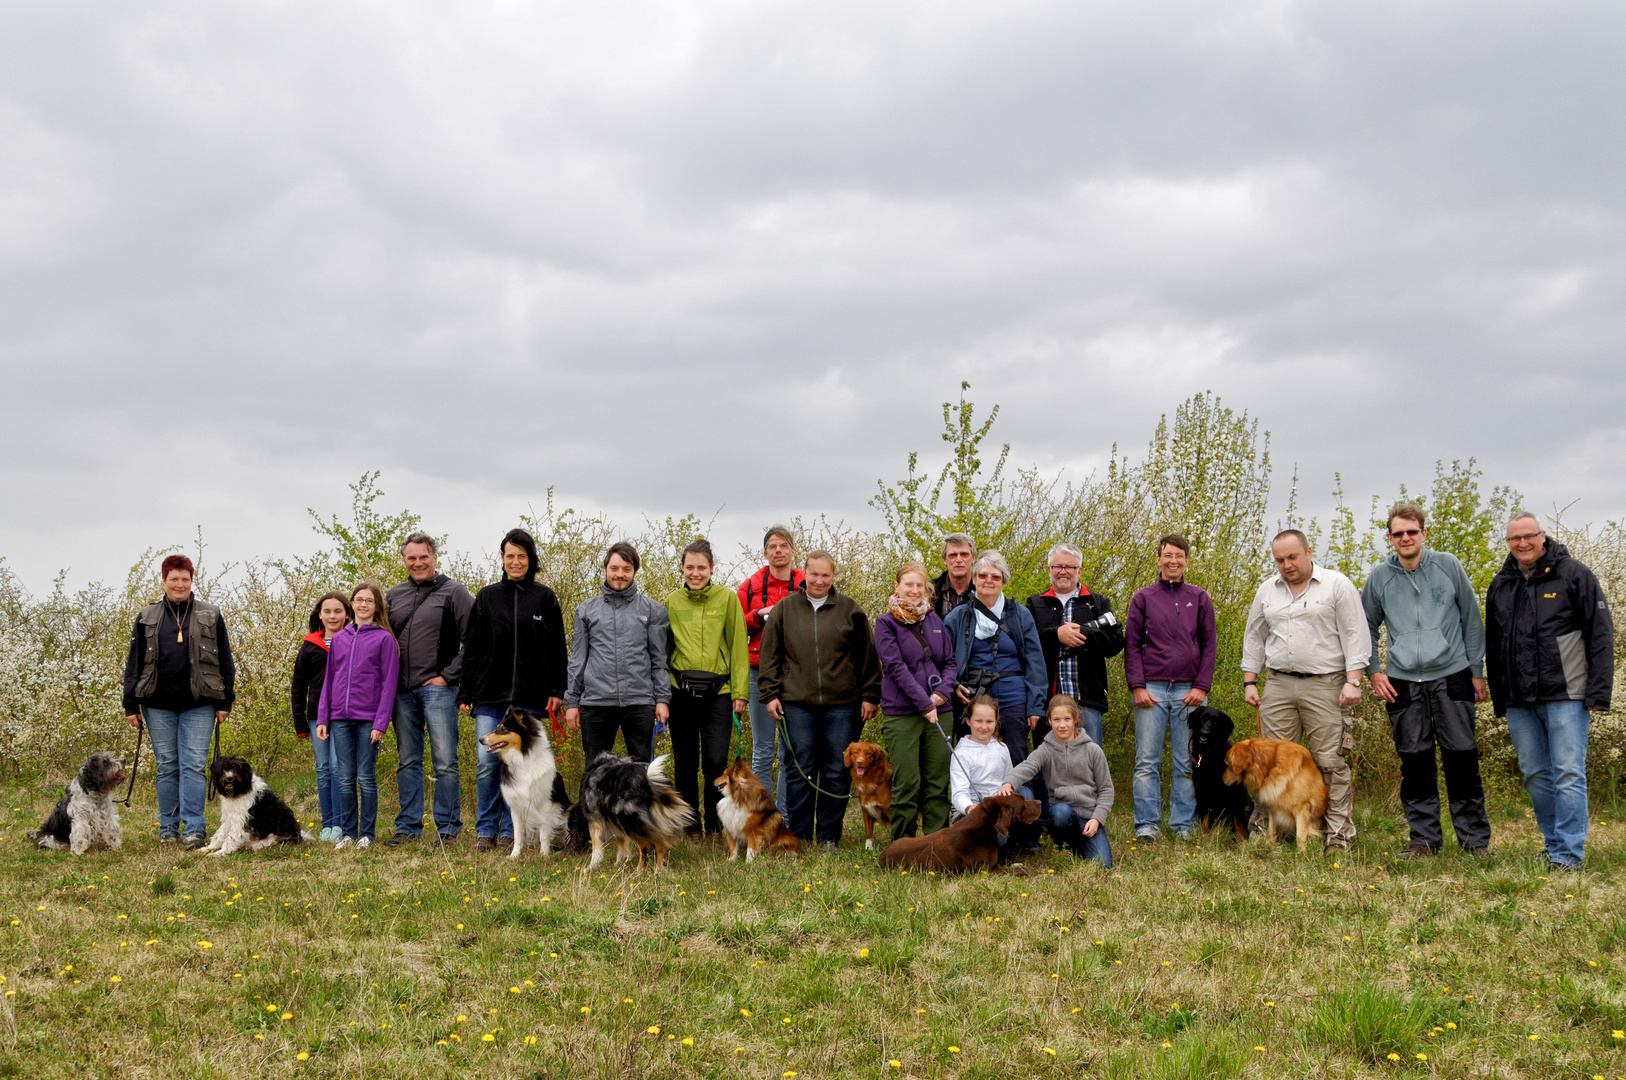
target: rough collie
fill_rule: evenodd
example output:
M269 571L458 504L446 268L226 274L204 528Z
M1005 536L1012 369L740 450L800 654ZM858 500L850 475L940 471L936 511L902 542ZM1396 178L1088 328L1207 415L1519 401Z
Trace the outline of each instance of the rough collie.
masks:
M569 846L569 817L571 806L562 777L558 771L542 715L509 708L500 725L485 737L486 746L497 755L499 780L503 797L513 818L514 844L510 858L519 858L528 841L534 843L545 858L555 849Z
M1223 782L1232 785L1243 783L1257 806L1267 814L1267 836L1274 841L1279 833L1292 832L1301 851L1306 851L1309 836L1320 837L1327 804L1327 788L1321 772L1307 749L1293 741L1252 738L1237 743L1226 753Z
M717 809L730 852L729 860L736 860L740 845L744 845L746 862L752 861L765 850L799 851L799 841L789 830L775 805L773 796L758 779L743 758L739 756L713 783L722 796Z
M299 843L305 836L291 810L252 769L250 763L239 755L218 758L211 767L211 778L220 796L221 812L220 824L210 841L201 850L219 857L247 848L256 852L277 843Z
M630 858L630 847L637 846L639 870L643 867L646 848L654 848L656 871L663 867L666 850L682 838L686 829L697 823L698 817L662 770L668 755L663 755L646 765L619 754L602 753L589 765L581 783L580 804L588 822L592 851L588 870L600 866L606 844L613 840L617 846L617 863Z
M110 752L100 750L86 760L77 776L67 784L63 794L41 827L27 834L39 847L51 850L68 850L77 855L84 855L94 844L102 843L111 849L121 848L121 829L117 810L112 801L116 785L126 779L123 761Z

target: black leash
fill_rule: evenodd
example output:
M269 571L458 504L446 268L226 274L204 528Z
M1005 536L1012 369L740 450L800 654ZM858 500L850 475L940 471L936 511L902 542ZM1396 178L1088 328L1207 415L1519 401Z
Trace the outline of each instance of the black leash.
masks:
M206 801L213 801L218 793L215 783L214 774L214 766L220 755L220 732L221 724L217 718L214 726L213 741L213 747L208 774L208 785Z
M135 780L144 730L144 721L138 716L136 727L137 731L137 741L129 773L129 783L126 794L123 800L113 800L121 803L127 807L131 805Z

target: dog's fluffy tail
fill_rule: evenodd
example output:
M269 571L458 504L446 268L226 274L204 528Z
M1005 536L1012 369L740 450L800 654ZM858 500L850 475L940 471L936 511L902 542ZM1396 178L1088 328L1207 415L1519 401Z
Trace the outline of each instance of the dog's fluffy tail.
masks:
M677 791L672 781L662 770L670 755L660 755L647 766L646 772L652 791L651 819L657 831L664 836L675 838L692 825L698 823L698 816Z
M782 815L775 811L768 816L765 824L772 834L766 846L769 848L787 852L799 852L799 840L789 829L787 823Z

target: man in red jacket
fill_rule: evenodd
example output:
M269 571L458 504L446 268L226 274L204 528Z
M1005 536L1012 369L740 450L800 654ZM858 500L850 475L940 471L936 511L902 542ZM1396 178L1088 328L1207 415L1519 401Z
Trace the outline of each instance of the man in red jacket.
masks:
M748 577L738 590L748 632L749 674L749 709L752 739L752 770L763 784L776 792L776 804L782 815L786 811L785 780L782 769L776 787L772 773L777 751L776 725L759 696L758 687L761 636L767 619L778 601L797 592L803 583L804 573L794 566L796 553L794 538L786 526L776 524L768 529L764 538L764 550L768 563Z

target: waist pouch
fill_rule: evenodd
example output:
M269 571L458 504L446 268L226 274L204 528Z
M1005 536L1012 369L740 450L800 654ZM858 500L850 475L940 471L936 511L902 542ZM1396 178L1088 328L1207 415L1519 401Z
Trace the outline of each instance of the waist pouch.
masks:
M679 689L696 698L704 698L713 697L722 692L727 680L727 675L700 670L687 669L674 672Z

